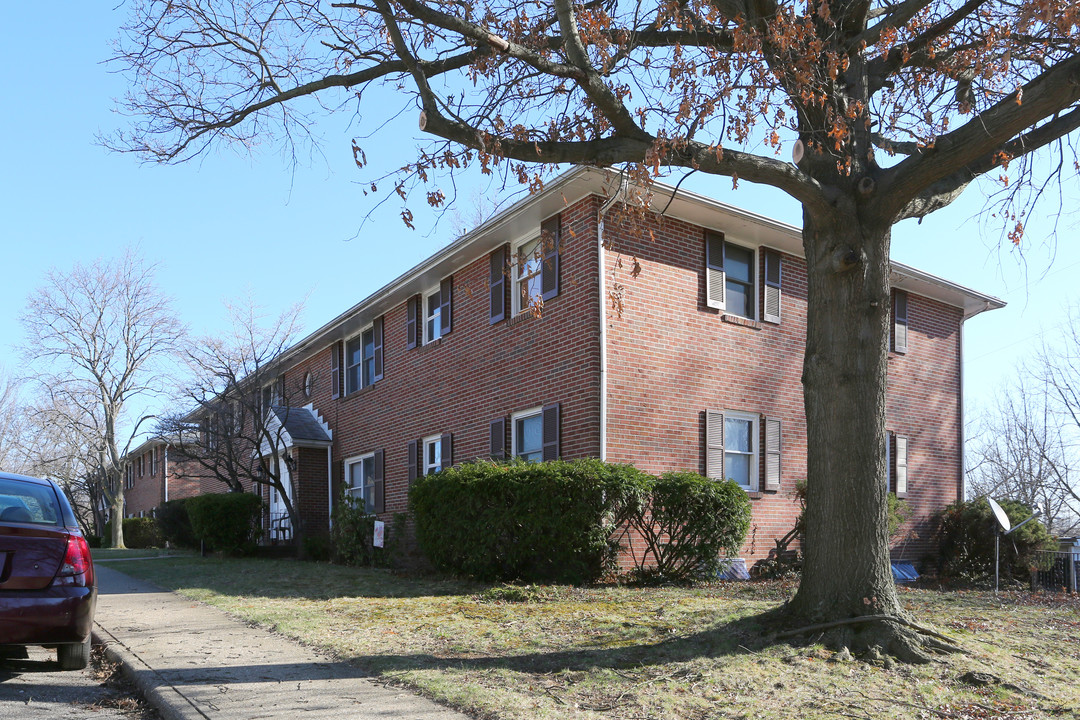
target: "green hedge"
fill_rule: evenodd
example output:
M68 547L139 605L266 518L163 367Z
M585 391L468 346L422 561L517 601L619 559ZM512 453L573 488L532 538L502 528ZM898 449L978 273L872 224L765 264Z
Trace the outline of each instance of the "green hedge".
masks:
M737 555L745 540L751 521L751 506L748 494L733 481L717 481L689 472L668 472L651 481L648 501L632 505L628 520L645 542L644 552L637 556L638 563L637 574L641 580L674 581L682 582L716 577L725 568L725 558Z
M187 510L195 540L203 542L208 549L232 554L250 552L253 548L260 529L262 501L259 496L249 493L201 494L187 500Z
M627 508L645 493L650 477L632 467L587 460L528 463L517 460L506 462L474 461L418 479L410 490L410 506L415 519L417 540L422 551L437 568L487 581L506 580L583 583L595 581L614 569L619 547L612 537Z
M198 542L195 538L187 508L190 497L166 501L155 509L155 515L162 537L172 545L180 547L194 548L198 547Z
M968 580L980 580L993 575L996 522L986 498L979 499L950 505L941 514L941 567L943 575ZM1028 582L1031 568L1038 567L1038 552L1056 550L1057 544L1041 522L1035 520L1000 540L1000 570L1002 578ZM1017 501L1004 500L999 503L1014 526L1026 519L1032 514L1029 507Z
M145 517L143 518L124 518L123 523L124 546L131 549L140 549L164 546L164 539L159 530L154 518ZM105 526L104 544L110 543L112 536L112 520L108 520ZM99 538L99 543L103 542Z

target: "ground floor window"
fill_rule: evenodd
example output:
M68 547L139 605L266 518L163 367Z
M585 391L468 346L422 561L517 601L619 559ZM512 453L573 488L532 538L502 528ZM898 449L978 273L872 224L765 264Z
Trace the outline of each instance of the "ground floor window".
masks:
M540 462L543 458L543 438L542 409L538 407L512 415L512 454L529 462Z
M422 474L426 476L434 473L438 471L442 468L442 438L438 435L426 437L423 441L423 451Z
M733 480L748 491L756 491L758 487L758 455L757 430L758 416L744 413L728 412L724 416L724 470L726 477Z
M375 494L374 490L375 474L375 462L374 453L347 460L346 463L346 478L348 485L346 491L356 507L361 508L367 513L375 513Z

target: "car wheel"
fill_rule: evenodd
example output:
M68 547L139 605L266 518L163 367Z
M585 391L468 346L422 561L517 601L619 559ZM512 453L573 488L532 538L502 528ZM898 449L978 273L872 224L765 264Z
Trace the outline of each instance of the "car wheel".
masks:
M62 645L57 646L57 656L61 670L80 670L85 668L89 664L91 643L89 636L83 643Z

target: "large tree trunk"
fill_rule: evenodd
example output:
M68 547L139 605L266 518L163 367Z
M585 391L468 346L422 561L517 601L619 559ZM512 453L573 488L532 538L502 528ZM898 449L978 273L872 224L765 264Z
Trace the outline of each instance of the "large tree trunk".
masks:
M110 543L111 547L117 549L125 549L123 533L123 516L124 502L123 491L113 494L110 506L110 512L112 520Z
M889 260L890 226L870 227L855 213L838 212L825 220L804 212L804 245L808 266L808 322L803 378L807 433L807 491L802 582L789 610L802 623L830 622L871 615L903 616L891 572L887 530L886 441L885 419L890 305ZM886 622L847 624L834 633L833 643L861 651L877 646L906 659L919 658L915 636L897 624Z

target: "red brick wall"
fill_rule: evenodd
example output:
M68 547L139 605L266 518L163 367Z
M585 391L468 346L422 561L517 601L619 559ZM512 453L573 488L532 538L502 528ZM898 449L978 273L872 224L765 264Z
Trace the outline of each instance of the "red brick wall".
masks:
M621 313L609 306L605 316L608 332L608 460L631 463L651 473L677 469L705 473L704 413L707 409L749 412L782 420L781 488L776 492L752 493L753 520L743 555L750 560L765 558L775 542L790 530L799 511L793 488L806 477L806 434L801 379L806 323L806 267L803 259L784 254L781 323L729 321L723 313L706 307L703 229L681 221L653 216L631 222L608 222L604 237L612 243L606 257L609 290L615 288L621 303ZM910 502L916 515L901 534L922 533L923 540L902 545L905 556L917 559L932 549L926 541L929 514L956 499L960 473L957 426L959 394L958 351L960 311L912 294L909 305L910 350L905 357L892 355L887 426L910 437ZM759 291L763 269L763 253L758 254ZM739 243L739 237L729 232L726 240ZM759 463L759 483L763 486L763 465Z
M889 353L887 429L909 439L908 502L914 515L894 537L894 557L917 562L936 552L932 515L947 505L962 498L960 440L960 326L962 315L960 310L923 297L909 295L909 338L907 354Z
M372 386L337 399L331 398L329 346L287 371L286 386L299 383L310 370L314 379L311 403L333 430L334 478L340 482L343 460L380 449L385 452L385 519L407 509L407 443L432 435L451 433L454 463L487 456L490 449L489 423L492 419L537 406L559 402L561 414L561 453L566 459L599 455L599 346L596 214L598 200L590 197L561 212L560 295L546 303L540 318L527 313L493 325L489 324L488 255L481 256L453 274L452 331L434 343L413 349L406 349L406 303L399 304L384 314L384 378ZM311 481L326 487L324 471Z

